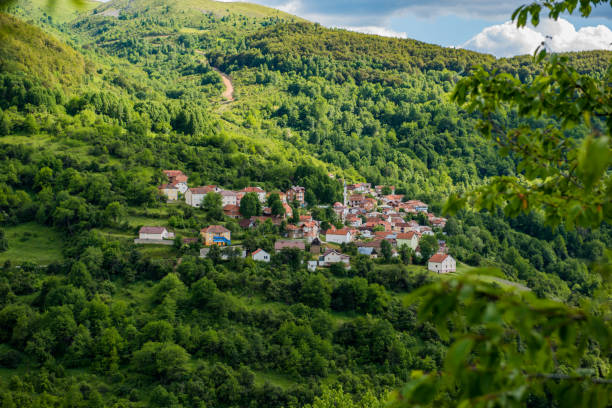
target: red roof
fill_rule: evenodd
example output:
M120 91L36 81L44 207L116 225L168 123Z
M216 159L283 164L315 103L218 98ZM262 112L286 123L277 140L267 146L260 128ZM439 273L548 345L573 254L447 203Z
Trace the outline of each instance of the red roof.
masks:
M344 229L340 229L332 230L331 229L326 231L326 235L345 235L350 232L352 235L352 230L345 228Z
M166 229L165 227L158 227L144 226L140 229L139 233L150 234L159 234L163 233Z
M253 256L261 252L266 252L262 250L264 249L262 249L261 248L256 250L251 254Z
M214 186L205 186L203 187L196 187L188 189L190 190L192 194L207 194L214 191Z
M450 255L442 253L435 253L429 260L429 262L435 263L439 263L443 262L446 258L450 256Z
M163 170L163 173L168 177L175 177L180 175L184 175L182 171L180 170Z
M413 237L413 236L417 235L416 232L412 231L411 231L407 233L398 233L397 235L397 239L412 239Z
M201 230L201 232L216 234L218 234L227 233L231 231L220 225L212 225L208 227Z

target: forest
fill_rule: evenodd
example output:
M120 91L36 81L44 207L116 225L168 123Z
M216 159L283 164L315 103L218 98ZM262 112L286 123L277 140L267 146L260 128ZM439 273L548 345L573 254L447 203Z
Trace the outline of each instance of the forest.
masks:
M529 83L544 69L529 56L506 59L409 40L391 39L326 28L277 11L245 3L219 3L212 1L119 0L51 13L40 0L22 0L0 16L0 101L0 405L4 407L383 407L390 393L409 381L414 372L433 373L441 371L452 343L436 324L418 319L418 305L407 300L425 286L447 282L408 257L373 260L345 247L354 256L350 270L335 268L315 273L307 272L301 251L282 250L266 265L236 256L199 258L199 244L182 246L180 238L196 236L202 226L223 224L250 252L260 247L271 252L286 227L265 223L247 231L215 210L166 203L156 187L166 180L161 170L178 168L189 176L189 186L216 185L235 190L256 184L269 191L305 186L310 212L331 225L339 221L322 207L342 200L342 181L394 185L398 193L428 202L435 213L442 212L447 197L483 186L493 176L517 176L523 167L519 155L505 154L478 132L480 115L450 101L454 86L477 66ZM466 272L482 266L500 269L502 278L528 287L534 297L580 306L606 286L594 265L612 245L612 229L605 221L598 228L551 226L537 209L511 218L500 208L488 212L465 207L450 217L444 230L435 231ZM568 53L569 64L580 73L602 79L611 52ZM144 247L132 243L142 225L168 226L180 237L173 247ZM510 108L495 119L508 126L559 127L556 117L526 118ZM583 360L585 368L610 373L608 354L592 344ZM222 82L213 67L232 77L236 101L222 101ZM544 391L529 396L529 407L558 406L553 395ZM582 125L566 131L568 137L579 141L589 131ZM454 393L438 395L439 406L452 406ZM595 125L606 128L602 118L593 117ZM513 289L488 283L503 292Z

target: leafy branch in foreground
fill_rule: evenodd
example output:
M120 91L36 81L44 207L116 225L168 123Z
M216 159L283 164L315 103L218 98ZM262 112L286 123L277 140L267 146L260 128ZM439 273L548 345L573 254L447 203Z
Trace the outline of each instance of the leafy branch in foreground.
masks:
M458 83L452 98L472 112L478 111L482 116L478 126L482 133L496 142L502 155L514 155L519 161L517 168L522 177L495 177L488 185L448 201L446 208L451 213L469 202L479 209L504 208L506 215L513 216L536 209L543 211L548 222L554 225L564 223L569 226L595 226L612 220L612 176L610 171L612 160L610 130L612 122L612 68L608 69L604 79L579 74L568 65L565 57L553 55L546 61L542 73L531 82L526 84L507 74L490 73L481 68ZM539 127L524 125L507 130L500 122L499 112L513 108L523 119L558 119L561 126L551 124ZM570 136L569 130L578 126L589 129L589 135L581 141ZM546 54L543 50L537 57L542 60Z
M440 334L451 341L443 371L427 373L415 372L411 381L395 396L397 406L517 407L527 406L606 407L612 400L612 379L610 373L610 359L612 335L610 281L612 266L612 251L608 249L594 269L603 276L603 285L594 297L576 306L538 298L529 292L509 292L469 275L456 279L439 281L418 291L412 298L419 302L419 320L434 323ZM555 55L548 57L545 49L536 52L536 60L543 63L542 72L527 84L507 74L479 69L457 84L451 98L469 111L480 113L479 131L497 143L501 154L511 155L518 160L519 177L495 177L486 186L449 200L445 209L451 213L469 204L478 209L492 210L502 207L507 216L515 216L522 212L542 211L549 224L600 228L601 224L612 220L612 159L610 131L612 122L612 67L600 78L580 74L568 65L566 57ZM549 8L549 17L556 19L562 11L572 13L578 5L578 0L536 3L517 9L513 16L520 28L530 15L532 24L537 25L542 7ZM515 111L524 123L512 129L505 129L501 119L507 111ZM589 16L592 6L607 2L581 0L579 6L582 16ZM587 136L581 139L572 136L572 130L577 127L588 130ZM473 273L488 274L492 271L480 269Z
M578 407L606 407L612 400L612 379L607 358L612 344L612 330L609 297L596 298L576 307L549 300L537 299L531 292L515 293L485 283L473 275L492 273L484 269L454 280L441 280L414 293L412 299L419 301L419 320L434 323L440 334L448 339L451 335L453 342L446 355L444 369L441 373L424 374L420 372L413 373L413 378L396 397L396 405L404 406L521 407L528 401L547 402L545 406ZM609 271L609 260L604 265Z

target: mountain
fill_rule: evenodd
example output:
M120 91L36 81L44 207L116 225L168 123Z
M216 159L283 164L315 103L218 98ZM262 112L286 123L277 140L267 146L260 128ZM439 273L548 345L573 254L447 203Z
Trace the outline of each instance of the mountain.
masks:
M0 401L5 406L207 406L300 407L320 397L343 400L355 406L375 406L408 380L414 370L433 371L442 366L448 345L431 323L417 321L415 308L403 302L412 291L441 277L426 271L427 256L418 256L407 248L381 249L377 260L359 254L356 245L330 246L351 256L351 269L340 266L308 272L305 265L320 255L292 249L275 254L274 246L301 221L293 217L246 228L224 213L213 197L197 208L163 199L157 187L168 182L162 170L182 170L190 187L215 185L228 191L257 186L269 192L304 186L308 208L288 208L301 215L308 211L324 228L345 227L330 206L343 199L343 182L395 186L395 193L428 204L429 212L439 217L443 201L451 193L475 187L494 175L517 175L517 159L500 153L474 130L478 118L448 101L454 84L476 65L502 70L528 82L540 68L528 58L499 59L465 50L448 49L416 41L392 39L321 27L277 10L249 4L208 1L116 0L75 10L60 6L51 14L39 0L27 0L0 17L0 262ZM540 296L578 304L602 285L591 264L612 242L608 225L597 231L548 228L537 212L509 220L500 213L477 213L465 210L438 229L425 214L402 214L435 233L421 242L421 252L436 251L441 239L458 263L458 274L480 265L499 267L505 276L496 282L508 290L524 285ZM272 255L272 263L261 263L211 249L208 258L200 258L200 243L180 239L198 237L202 228L219 224L231 232L231 242L251 251L261 248ZM583 72L598 76L612 54L607 52L569 53L570 61ZM165 227L179 236L172 245L135 245L141 226ZM519 124L516 112L508 111L500 123ZM226 86L220 73L233 84L232 101L223 96ZM556 125L554 118L529 122L530 126ZM534 396L545 407L546 397ZM590 365L601 364L594 354Z

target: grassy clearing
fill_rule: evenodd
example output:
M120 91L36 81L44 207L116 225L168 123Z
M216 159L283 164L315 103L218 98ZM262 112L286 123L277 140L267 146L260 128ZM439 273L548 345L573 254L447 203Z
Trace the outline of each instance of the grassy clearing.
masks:
M267 383L277 386L283 389L286 389L294 385L298 383L287 376L276 373L260 371L254 371L255 377L255 385L261 386Z
M52 228L40 225L34 222L30 222L13 227L8 227L4 228L9 244L9 250L0 253L0 263L8 260L18 264L27 261L34 262L40 265L46 265L55 261L60 261L63 259L62 250L62 244L63 240L61 234Z

